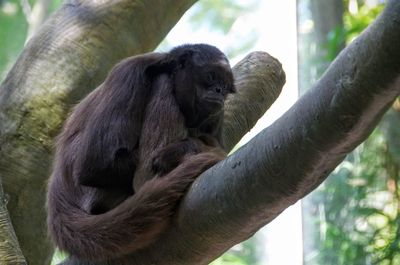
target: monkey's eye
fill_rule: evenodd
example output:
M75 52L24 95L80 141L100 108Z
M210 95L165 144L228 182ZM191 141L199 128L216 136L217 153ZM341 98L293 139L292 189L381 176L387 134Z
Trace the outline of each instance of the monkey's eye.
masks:
M207 83L214 83L216 80L216 74L213 72L209 72L208 74L207 72L206 79Z

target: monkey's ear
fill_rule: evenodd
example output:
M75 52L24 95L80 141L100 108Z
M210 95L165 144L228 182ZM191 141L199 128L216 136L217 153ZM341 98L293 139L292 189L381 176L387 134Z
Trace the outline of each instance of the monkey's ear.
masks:
M145 70L145 74L149 76L150 77L154 77L161 74L171 74L175 72L177 68L179 63L178 62L174 57L169 54L160 54L160 60L157 61L149 65L148 66Z

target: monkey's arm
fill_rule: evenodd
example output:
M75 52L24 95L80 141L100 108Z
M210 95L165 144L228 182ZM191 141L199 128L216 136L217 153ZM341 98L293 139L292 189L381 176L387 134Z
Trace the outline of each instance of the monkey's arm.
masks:
M174 143L168 145L160 150L158 150L152 159L151 166L154 173L162 176L169 172L180 164L186 155L191 155L206 151L213 147L220 147L217 139L210 135L203 134L197 138L189 137L181 141Z

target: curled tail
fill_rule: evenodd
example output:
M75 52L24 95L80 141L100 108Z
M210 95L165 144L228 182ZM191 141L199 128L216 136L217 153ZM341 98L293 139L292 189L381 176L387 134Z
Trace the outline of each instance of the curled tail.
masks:
M58 200L48 209L56 209L49 213L48 226L53 239L59 248L77 257L87 260L106 260L120 257L146 247L157 239L158 235L167 227L179 201L185 193L187 189L197 176L224 158L224 154L209 151L186 157L182 163L165 176L154 178L148 181L132 196L128 198L115 208L103 214L95 215L88 214L75 205L68 204L57 195Z

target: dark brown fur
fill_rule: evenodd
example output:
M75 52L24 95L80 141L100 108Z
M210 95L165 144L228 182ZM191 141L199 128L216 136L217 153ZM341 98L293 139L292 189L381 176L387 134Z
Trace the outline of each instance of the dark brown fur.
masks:
M216 63L225 57L213 47L205 45L190 45L177 48L166 54L156 53L130 58L117 65L103 84L95 90L78 105L66 123L65 127L58 140L54 169L49 183L48 200L48 225L51 236L58 247L74 256L84 260L106 260L118 258L150 245L168 225L179 201L189 186L198 175L222 159L225 155L218 143L223 112L222 107L204 108L201 97L204 92L197 92L200 80L195 80L197 66L203 63L202 67L208 67L208 63ZM234 91L230 69L228 69L224 95ZM185 79L185 75L192 76Z

